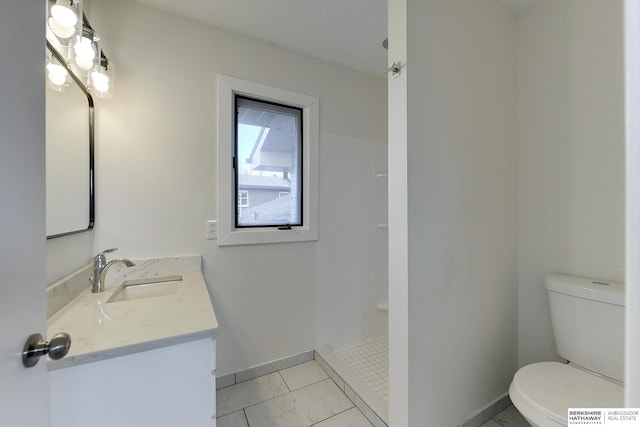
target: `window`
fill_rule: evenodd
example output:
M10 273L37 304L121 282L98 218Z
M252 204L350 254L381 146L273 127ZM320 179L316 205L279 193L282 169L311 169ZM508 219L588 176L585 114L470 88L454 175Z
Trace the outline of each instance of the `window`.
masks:
M251 98L243 95L235 94L235 113L234 180L238 196L235 223L235 228L252 227L286 227L303 225L302 202L303 176L302 153L302 108ZM248 201L250 191L254 204L249 208ZM286 199L279 196L283 193L294 194Z
M318 123L318 99L313 97L224 76L218 75L218 246L230 245L317 240L318 160L319 128Z

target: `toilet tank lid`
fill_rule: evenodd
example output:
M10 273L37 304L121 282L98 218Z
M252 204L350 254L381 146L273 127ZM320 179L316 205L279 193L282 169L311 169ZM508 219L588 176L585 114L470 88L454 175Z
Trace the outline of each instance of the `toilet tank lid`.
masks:
M546 278L546 288L550 291L577 297L623 306L625 305L624 296L624 284L607 281L577 277L567 275L555 274L549 274Z

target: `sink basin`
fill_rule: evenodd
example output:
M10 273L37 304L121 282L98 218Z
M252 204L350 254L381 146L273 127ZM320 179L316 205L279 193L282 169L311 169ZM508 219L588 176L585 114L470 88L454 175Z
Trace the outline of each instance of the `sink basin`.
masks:
M182 275L171 275L173 276L154 277L126 280L113 294L106 302L108 303L125 301L141 299L168 295L177 293L182 283Z

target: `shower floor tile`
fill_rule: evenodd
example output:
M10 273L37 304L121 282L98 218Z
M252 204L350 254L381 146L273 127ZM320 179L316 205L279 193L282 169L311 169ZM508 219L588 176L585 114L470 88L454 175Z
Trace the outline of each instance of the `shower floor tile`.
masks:
M388 336L382 336L362 342L356 345L341 349L335 351L335 354L355 373L359 376L382 397L388 401Z

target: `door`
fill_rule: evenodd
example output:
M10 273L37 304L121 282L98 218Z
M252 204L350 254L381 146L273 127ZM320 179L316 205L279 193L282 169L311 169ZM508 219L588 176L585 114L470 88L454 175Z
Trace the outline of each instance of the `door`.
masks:
M37 366L28 370L22 366L21 354L25 341L34 331L46 336L45 266L46 262L45 219L45 191L44 52L44 23L45 3L41 0L0 0L0 403L0 426L47 426L48 419L46 362L43 358Z

